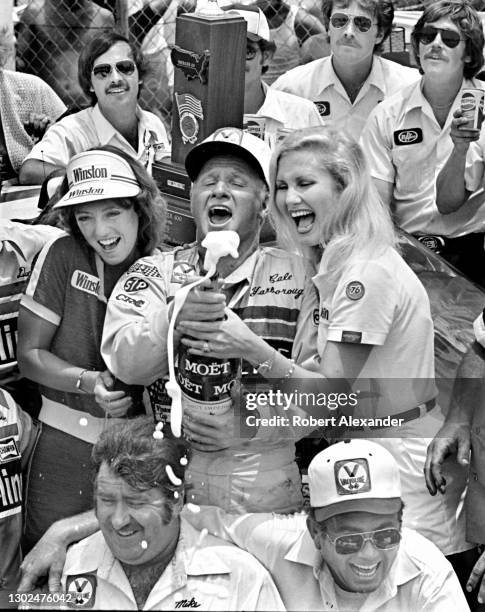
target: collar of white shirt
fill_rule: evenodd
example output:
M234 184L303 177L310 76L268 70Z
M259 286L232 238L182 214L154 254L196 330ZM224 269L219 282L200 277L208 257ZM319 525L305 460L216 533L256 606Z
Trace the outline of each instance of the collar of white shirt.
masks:
M92 113L91 116L97 132L100 143L107 144L113 139L122 138L122 136L118 130L110 123L102 113L97 103L92 109ZM141 108L138 105L135 112L138 120L138 149L145 144L145 139L144 135L147 130L150 134L150 142L157 142L157 133L150 121L151 116L143 112ZM143 138L140 142L140 135L143 135Z

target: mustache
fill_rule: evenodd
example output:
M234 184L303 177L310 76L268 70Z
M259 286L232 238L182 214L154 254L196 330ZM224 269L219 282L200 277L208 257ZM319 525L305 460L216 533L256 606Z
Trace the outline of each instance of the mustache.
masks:
M435 58L444 59L444 56L441 50L439 49L431 49L430 51L426 53L424 57L425 59L430 58Z

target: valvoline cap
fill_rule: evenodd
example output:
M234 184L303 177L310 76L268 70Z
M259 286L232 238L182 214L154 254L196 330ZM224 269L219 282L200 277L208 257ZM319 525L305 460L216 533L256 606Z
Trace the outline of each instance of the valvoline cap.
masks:
M314 510L316 521L323 521L333 516L352 511L362 511L377 514L393 514L402 508L400 474L396 461L389 451L379 444L365 440L356 439L349 441L336 443L315 456L308 468L308 476L310 495L310 504Z

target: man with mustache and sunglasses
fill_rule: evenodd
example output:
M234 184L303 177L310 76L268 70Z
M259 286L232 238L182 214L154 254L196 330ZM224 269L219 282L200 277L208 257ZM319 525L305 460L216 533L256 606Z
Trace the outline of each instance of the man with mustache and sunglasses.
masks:
M369 113L379 103L404 86L417 80L420 76L415 69L398 64L379 56L382 44L390 34L394 13L392 0L324 0L322 9L330 40L331 55L292 69L277 79L272 87L312 100L326 123L344 128L354 137L358 139Z
M138 106L138 97L144 74L143 59L124 36L114 32L108 32L95 36L80 53L78 64L78 78L80 86L91 101L91 106L65 117L52 126L45 136L26 157L19 173L20 184L40 184L54 170L65 167L72 156L95 146L114 145L149 167L156 154L158 158L169 153L169 142L165 128L160 118Z
M421 240L426 245L439 253L468 276L483 285L485 281L485 264L483 224L483 214L467 208L455 212L443 210L437 197L436 178L453 150L453 142L450 135L454 113L460 106L463 89L484 88L483 82L475 80L474 76L482 69L484 38L481 21L476 11L464 0L441 0L427 6L414 28L411 37L412 45L422 76L419 82L404 88L376 108L371 115L362 133L361 142L367 156L371 172L384 203L392 208L398 225ZM464 167L460 178L463 184ZM479 188L478 183L471 190ZM447 188L453 193L451 185Z
M185 511L181 514L198 530L207 529L210 534L230 541L254 555L271 574L287 610L327 610L401 612L426 610L430 612L464 612L469 609L451 565L431 542L416 532L401 526L403 503L401 497L400 472L394 458L383 446L367 440L352 440L332 445L315 456L308 469L310 507L307 514L283 515L260 513L241 515L229 514L214 506L201 506L197 513ZM66 544L93 533L97 527L95 520L84 515L67 519L51 528L37 548L36 570L48 568L54 557L60 566ZM32 561L27 561L29 572L33 569Z

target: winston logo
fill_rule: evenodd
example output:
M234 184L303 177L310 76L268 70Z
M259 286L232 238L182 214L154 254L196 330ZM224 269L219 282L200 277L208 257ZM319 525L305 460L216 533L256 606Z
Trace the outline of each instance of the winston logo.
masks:
M99 291L100 282L98 278L85 272L79 270L75 270L72 276L71 281L71 286L79 290L83 291L92 295L97 296Z
M97 167L91 164L91 167L79 168L73 168L73 176L74 182L78 183L84 181L92 179L107 178L108 174L106 167Z

